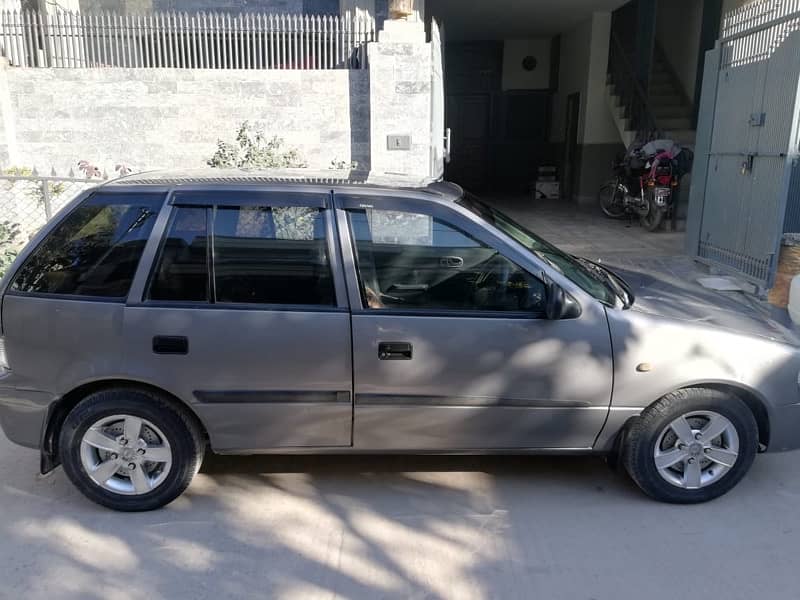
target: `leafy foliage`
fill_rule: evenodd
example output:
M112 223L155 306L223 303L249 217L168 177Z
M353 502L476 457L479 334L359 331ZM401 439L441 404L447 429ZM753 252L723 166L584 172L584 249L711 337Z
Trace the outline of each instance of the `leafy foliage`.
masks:
M2 276L17 256L17 248L19 244L20 231L18 225L8 221L4 221L0 223L0 278Z
M245 168L258 169L281 168L303 168L307 166L297 150L284 148L284 140L276 136L268 137L261 126L252 125L247 120L240 125L234 143L218 140L216 153L207 162L208 166L216 168Z
M331 162L329 169L334 170L349 170L353 171L358 170L359 164L357 161L352 161L348 163L346 160L336 159Z
M83 172L87 179L98 178L102 177L101 171L98 167L86 160L80 160L78 164L79 169Z

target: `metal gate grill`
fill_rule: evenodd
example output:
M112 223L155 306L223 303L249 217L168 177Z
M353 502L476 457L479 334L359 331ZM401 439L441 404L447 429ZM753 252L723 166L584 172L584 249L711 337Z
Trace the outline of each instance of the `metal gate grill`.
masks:
M697 147L688 239L696 256L710 263L735 270L744 277L765 288L772 284L777 254L787 215L794 207L787 203L790 194L792 170L798 157L798 144L800 60L800 0L758 0L726 15L721 42L707 54L697 138Z

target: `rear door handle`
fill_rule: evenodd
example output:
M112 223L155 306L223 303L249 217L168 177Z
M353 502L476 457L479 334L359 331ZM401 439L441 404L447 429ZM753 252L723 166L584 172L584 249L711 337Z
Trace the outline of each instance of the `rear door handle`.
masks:
M411 344L406 342L380 342L378 348L379 360L411 360L413 355L413 348Z
M184 355L188 354L189 345L188 344L188 338L183 336L155 336L152 341L152 346L153 352L157 354L174 355Z

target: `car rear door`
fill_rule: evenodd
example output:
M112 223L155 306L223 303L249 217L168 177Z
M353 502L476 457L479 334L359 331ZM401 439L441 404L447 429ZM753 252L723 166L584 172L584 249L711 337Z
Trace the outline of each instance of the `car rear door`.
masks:
M612 352L604 308L583 296L581 317L551 322L544 317L542 269L528 253L455 208L433 201L352 194L337 196L337 215L352 310L354 362L354 448L365 450L445 450L568 448L591 448L606 419L610 404L612 380Z
M127 366L134 375L189 401L206 425L215 451L244 452L290 447L342 447L351 446L352 386L350 319L329 204L331 195L321 192L294 193L246 189L220 189L212 191L184 188L171 194L169 214L161 219L163 238L147 248L154 261L149 273L139 278L125 312L125 337L128 343Z

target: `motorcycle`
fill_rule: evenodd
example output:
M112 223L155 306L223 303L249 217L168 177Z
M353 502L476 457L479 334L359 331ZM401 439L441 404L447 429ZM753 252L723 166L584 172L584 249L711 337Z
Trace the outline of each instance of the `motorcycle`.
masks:
M690 169L691 154L689 150L676 145L670 140L659 140L631 149L622 160L615 161L613 168L615 177L602 186L598 194L601 209L609 218L621 218L627 215L637 216L645 229L652 232L657 231L673 207L674 192L677 187L682 172Z

